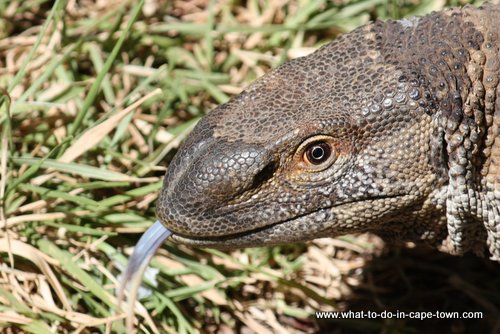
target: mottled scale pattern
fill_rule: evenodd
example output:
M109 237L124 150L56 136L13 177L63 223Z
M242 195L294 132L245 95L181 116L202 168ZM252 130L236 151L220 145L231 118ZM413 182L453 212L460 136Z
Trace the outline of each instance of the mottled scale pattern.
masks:
M169 166L157 206L158 218L174 233L173 238L178 242L204 247L233 248L279 244L364 231L374 232L390 240L423 242L455 254L470 252L500 260L500 84L500 7L490 4L478 8L466 7L398 21L374 22L342 36L308 56L288 62L256 81L237 97L213 110L201 120ZM316 138L326 140L334 155L323 169L308 165L304 160L304 147Z

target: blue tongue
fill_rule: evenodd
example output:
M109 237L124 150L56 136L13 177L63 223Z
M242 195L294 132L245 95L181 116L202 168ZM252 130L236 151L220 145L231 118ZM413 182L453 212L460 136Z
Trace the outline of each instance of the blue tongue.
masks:
M165 227L160 221L156 221L142 236L136 245L130 258L117 294L119 302L123 299L123 294L129 283L134 281L137 275L142 276L143 273L156 251L162 244L172 233L172 232ZM134 287L133 286L131 293L136 294ZM135 299L135 296L130 296L134 299Z

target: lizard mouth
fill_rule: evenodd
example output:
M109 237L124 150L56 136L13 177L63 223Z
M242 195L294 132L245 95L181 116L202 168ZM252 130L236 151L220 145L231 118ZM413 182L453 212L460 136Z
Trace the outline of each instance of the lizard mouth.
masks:
M324 217L331 216L330 211L332 207L322 209L286 220L280 221L261 227L223 236L203 237L194 237L172 231L171 240L177 243L203 248L231 249L251 247L256 247L260 245L274 245L302 241L315 238L327 229L331 228L331 220L321 222L317 220L314 227L309 225L313 216L320 216ZM324 238L331 235L323 235Z
M249 247L268 246L297 242L301 242L317 238L332 237L336 235L355 232L347 226L340 227L341 223L337 218L339 212L347 205L352 205L354 202L345 202L328 207L318 209L315 211L296 216L287 220L278 221L265 226L260 227L223 236L215 236L195 237L172 231L171 240L177 243L203 248L229 249L237 249ZM407 195L397 194L399 195L382 196L370 199L375 202L386 200L389 198L400 199Z
M290 221L281 221L283 222L278 222L262 227L233 234L223 236L205 237L192 237L182 234L178 234L173 232L170 238L175 242L198 247L217 248L235 248L229 245L245 240L248 236L255 236L261 234L268 234L272 229L278 225L284 224ZM239 247L245 247L244 244L239 243Z

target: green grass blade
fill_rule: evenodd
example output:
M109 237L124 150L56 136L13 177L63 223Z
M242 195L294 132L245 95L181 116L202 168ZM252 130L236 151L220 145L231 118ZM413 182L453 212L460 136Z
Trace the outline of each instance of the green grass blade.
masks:
M101 84L116 58L131 30L134 22L136 21L144 4L145 0L140 0L133 8L131 12L131 17L127 24L126 28L121 32L121 36L117 41L102 68L91 87L83 103L82 109L78 113L70 129L70 135L75 135L80 129L81 124L95 100L101 88Z

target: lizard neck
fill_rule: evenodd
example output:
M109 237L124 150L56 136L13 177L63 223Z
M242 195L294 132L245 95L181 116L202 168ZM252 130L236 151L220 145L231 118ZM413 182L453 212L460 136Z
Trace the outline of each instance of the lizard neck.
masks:
M500 223L499 203L500 177L500 141L498 137L500 120L498 104L500 63L497 38L499 34L498 24L494 23L494 16L484 15L479 19L477 9L470 8L459 15L452 14L447 24L451 29L439 29L439 19L431 23L431 31L436 34L436 42L431 44L426 58L422 52L418 62L432 97L428 103L435 116L438 132L443 135L445 154L448 171L448 188L446 204L449 238L452 250L459 254L472 250L479 254L484 252L484 247L474 241L485 240L485 244L489 245L494 257L499 258L498 246L500 242L500 234L495 227ZM443 36L442 31L447 31L448 36Z
M391 64L401 73L400 79L413 88L415 99L423 111L431 117L434 125L433 134L430 139L430 160L436 169L436 174L444 178L448 185L445 199L449 248L458 255L470 250L482 255L486 251L483 245L488 244L494 257L500 258L500 232L494 227L500 225L500 139L496 139L500 131L500 99L499 78L500 68L499 47L500 29L495 19L499 15L470 6L461 11L455 10L433 14L424 18L389 22L385 24L376 22L373 29L375 33L379 50L383 50L384 62Z

